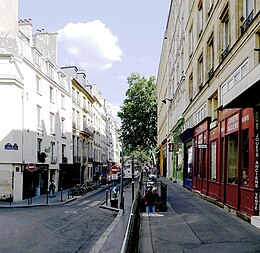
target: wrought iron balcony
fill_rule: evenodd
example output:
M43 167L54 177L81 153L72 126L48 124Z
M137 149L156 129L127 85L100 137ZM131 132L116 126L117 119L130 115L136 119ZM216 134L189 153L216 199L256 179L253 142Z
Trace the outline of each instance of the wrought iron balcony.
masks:
M51 156L50 159L51 164L56 164L57 162L57 156Z
M254 15L253 10L248 16L245 21L240 28L241 30L241 34L243 34L247 29L252 22L253 20Z
M209 79L211 79L213 77L214 73L214 67L212 67L208 73Z
M81 157L79 156L74 156L73 158L73 162L80 162L81 161Z
M212 4L208 12L208 18L210 16L213 9L213 4Z
M228 45L221 55L222 59L222 61L225 59L229 52L230 51L229 46L230 45Z
M62 163L67 163L68 162L68 158L66 157L62 157Z

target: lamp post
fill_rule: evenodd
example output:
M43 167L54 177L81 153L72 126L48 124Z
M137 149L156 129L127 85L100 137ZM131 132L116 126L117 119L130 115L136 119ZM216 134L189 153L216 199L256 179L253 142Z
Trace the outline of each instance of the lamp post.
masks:
M169 152L169 144L168 139L170 135L169 126L169 106L167 107L166 116L167 125L166 134L166 159L167 165L166 163L167 172L167 176L170 177L170 164L169 157L170 159ZM166 104L167 101L172 102L172 99L166 98L161 101L161 102L165 104Z
M124 162L124 152L123 139L122 141L122 150L121 154L122 152L121 156L122 154L121 162L122 160L121 171L120 183L121 187L119 188L121 188L120 193L120 209L124 209L124 204L123 189L123 178L124 168L123 170Z

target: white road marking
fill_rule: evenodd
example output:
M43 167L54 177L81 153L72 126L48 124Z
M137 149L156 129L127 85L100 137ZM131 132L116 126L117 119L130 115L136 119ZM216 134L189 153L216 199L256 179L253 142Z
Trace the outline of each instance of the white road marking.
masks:
M91 203L90 202L89 206L93 207L99 204L101 202L99 201L95 201Z
M89 208L90 207L85 207L81 210L85 210Z
M76 214L77 212L77 210L73 210L75 211L64 211L64 213L67 213L65 214L70 213Z
M79 206L84 205L85 204L89 202L90 202L90 200L87 200L83 201L79 203L76 204Z
M150 214L144 213L142 213L141 216L145 217L149 216L158 217L162 217L165 215L156 213L155 214L153 213L148 213Z

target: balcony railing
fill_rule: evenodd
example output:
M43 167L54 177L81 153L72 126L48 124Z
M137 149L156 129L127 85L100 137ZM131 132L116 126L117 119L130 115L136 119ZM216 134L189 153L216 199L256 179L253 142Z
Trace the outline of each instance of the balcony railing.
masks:
M247 18L240 28L241 30L241 34L243 34L247 29L252 22L253 20L254 15L253 10L248 16Z
M50 163L52 164L56 164L57 162L57 156L51 156L50 159Z
M214 67L212 67L208 73L209 79L211 79L213 77L214 73Z
M208 12L208 18L210 16L213 9L213 4L212 4Z
M222 61L225 59L229 52L230 51L229 46L230 45L228 45L221 55L222 59Z
M68 158L66 157L62 157L62 163L67 163L68 162Z
M88 157L88 162L90 163L94 161L95 160L91 157Z
M80 156L73 156L73 162L80 162L81 158Z

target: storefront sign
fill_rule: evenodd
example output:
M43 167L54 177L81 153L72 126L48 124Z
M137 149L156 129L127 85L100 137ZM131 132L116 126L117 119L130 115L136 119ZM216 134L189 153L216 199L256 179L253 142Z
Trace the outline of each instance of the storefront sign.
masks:
M199 144L198 147L200 149L207 149L207 144Z
M6 143L4 147L5 150L18 150L18 146L15 142L13 145L10 143Z
M255 122L255 178L254 182L255 190L255 200L254 207L255 211L258 211L259 205L259 194L258 190L259 186L259 114L257 110L256 110L254 114Z
M236 114L231 117L227 119L227 133L230 133L238 130L239 124L239 115L238 113Z

